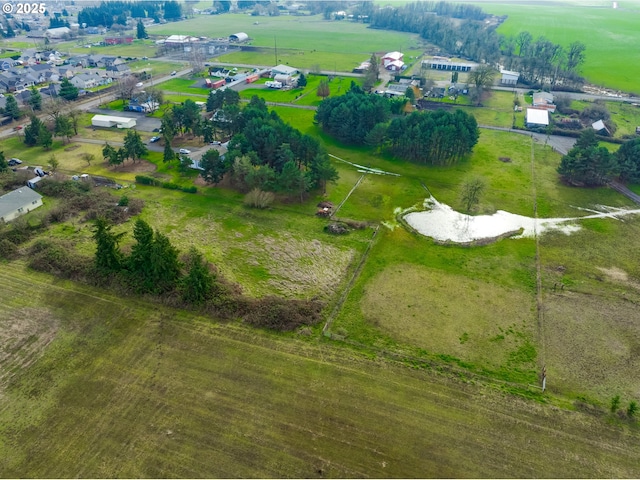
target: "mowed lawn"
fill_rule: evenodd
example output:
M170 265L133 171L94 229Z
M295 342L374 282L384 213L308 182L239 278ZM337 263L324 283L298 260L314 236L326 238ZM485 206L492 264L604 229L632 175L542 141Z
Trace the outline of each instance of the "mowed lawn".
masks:
M6 477L126 477L131 478L154 477L296 477L300 478L427 477L636 477L640 438L636 429L609 423L593 415L554 408L430 371L411 369L380 358L374 360L329 343L275 335L234 324L221 324L136 300L112 296L100 290L79 286L27 271L17 262L0 269L0 321L5 343L13 347L0 358L5 374L0 380L0 470Z
M565 47L576 40L586 44L586 60L581 72L589 82L633 93L640 94L640 89L637 80L640 75L640 64L631 60L630 52L634 52L640 40L640 11L632 3L620 4L622 8L616 9L610 8L611 3L603 3L602 6L592 7L569 3L562 5L540 2L533 5L494 3L482 3L483 10L497 15L508 15L508 19L498 28L498 32L504 35L515 35L527 29L534 37L543 36Z

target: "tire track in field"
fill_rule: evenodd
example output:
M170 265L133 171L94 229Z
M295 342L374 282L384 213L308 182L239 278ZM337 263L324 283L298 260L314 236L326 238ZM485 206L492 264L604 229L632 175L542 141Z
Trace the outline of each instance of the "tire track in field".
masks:
M541 273L541 264L539 238L537 226L538 219L537 202L537 194L536 183L534 138L531 136L531 176L533 207L534 228L535 248L536 287L537 328L539 350L538 355L538 362L541 373L546 371L546 365L545 346L546 342L544 324L544 304L542 288ZM540 381L545 381L542 377Z

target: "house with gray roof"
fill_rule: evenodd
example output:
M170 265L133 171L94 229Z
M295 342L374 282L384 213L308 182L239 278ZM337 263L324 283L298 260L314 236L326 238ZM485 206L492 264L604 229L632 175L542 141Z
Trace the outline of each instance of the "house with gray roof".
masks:
M30 188L24 186L0 197L0 221L8 222L37 208L42 205L42 196Z

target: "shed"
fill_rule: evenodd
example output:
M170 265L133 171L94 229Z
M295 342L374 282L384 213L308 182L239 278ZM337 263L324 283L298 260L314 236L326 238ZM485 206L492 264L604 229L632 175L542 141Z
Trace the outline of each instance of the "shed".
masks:
M501 77L501 84L504 85L516 85L519 79L520 73L515 71L501 70L500 72L502 76Z
M134 118L112 116L110 115L95 115L92 119L92 125L94 126L110 128L110 127L125 128L132 128L136 126L136 119Z
M602 119L592 123L592 128L598 133L602 135L609 136L610 136L610 132L606 126L603 120Z
M0 197L0 221L8 222L42 205L42 196L30 188L22 187ZM36 178L40 180L41 176Z
M232 42L244 42L248 40L249 38L247 34L243 32L238 32L240 33L233 34L229 36L229 40Z
M272 77L279 74L287 75L291 76L300 72L296 69L292 67L285 65L279 64L281 65L276 66L271 69L271 73Z
M32 189L35 189L37 185L37 183L41 181L43 177L38 175L37 176L27 181L27 186Z
M542 109L527 108L526 112L526 116L525 123L528 128L534 127L545 127L549 125L549 111Z

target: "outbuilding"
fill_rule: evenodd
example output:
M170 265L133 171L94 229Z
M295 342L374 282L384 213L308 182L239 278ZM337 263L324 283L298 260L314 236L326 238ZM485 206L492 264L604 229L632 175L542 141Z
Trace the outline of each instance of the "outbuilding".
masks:
M549 111L542 109L527 108L525 121L527 128L546 127L549 125Z
M249 38L247 34L243 32L238 32L240 33L233 34L229 36L229 41L238 43L247 41Z
M274 77L277 75L287 75L291 76L296 74L300 72L296 69L287 65L283 65L281 64L271 69L271 76Z
M35 209L42 205L42 196L30 188L22 187L0 197L0 221L8 222ZM41 177L37 177L39 181Z
M113 127L122 128L132 128L136 126L136 119L134 118L112 116L110 115L95 115L92 119L92 125L95 127L102 127L109 128Z
M501 84L504 85L511 85L515 86L517 83L519 79L520 73L515 71L502 70L500 71L501 75Z

